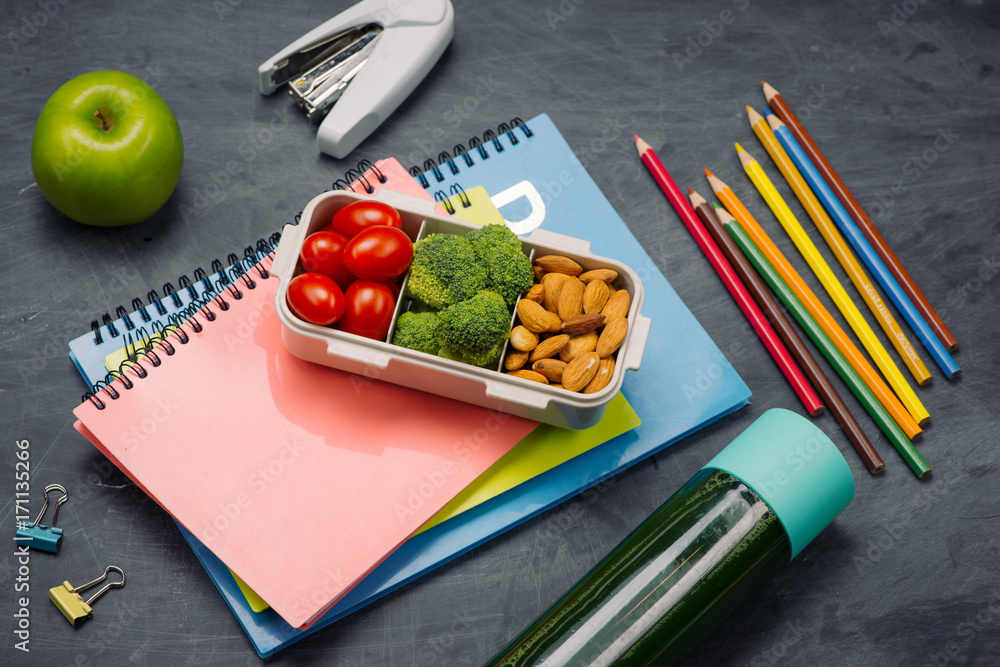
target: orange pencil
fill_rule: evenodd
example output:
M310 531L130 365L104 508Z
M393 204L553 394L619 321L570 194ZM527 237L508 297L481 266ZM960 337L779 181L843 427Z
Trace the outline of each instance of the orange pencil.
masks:
M705 169L710 185L723 204L760 249L831 339L850 364L911 441L923 431L874 369L761 227L730 188L710 171Z

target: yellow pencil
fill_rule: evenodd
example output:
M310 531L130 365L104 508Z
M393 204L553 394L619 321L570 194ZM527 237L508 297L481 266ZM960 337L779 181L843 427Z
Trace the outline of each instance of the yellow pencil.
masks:
M705 168L710 186L722 203L792 289L858 374L910 440L915 440L923 431L896 396L795 270L728 185Z
M931 374L890 311L889 302L883 299L876 288L876 283L871 280L855 256L853 251L823 206L777 135L778 128L785 126L775 115L769 115L766 120L771 132L767 132L764 127L757 128L761 116L748 106L747 112L755 132L801 203L851 280L918 384L922 386L931 380Z
M868 352L914 420L919 424L928 419L929 415L842 285L757 161L737 143L738 158L747 174L772 211Z

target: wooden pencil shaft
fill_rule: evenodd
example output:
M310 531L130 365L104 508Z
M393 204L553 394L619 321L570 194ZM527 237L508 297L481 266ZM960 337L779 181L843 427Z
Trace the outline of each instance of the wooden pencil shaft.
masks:
M803 228L775 188L757 161L748 161L749 153L741 152L740 156L748 175L838 308L916 423L920 424L929 419L930 415L855 304ZM756 120L752 128L788 183L814 220L819 218L821 224L833 225L800 173L762 118L754 113Z
M901 284L941 341L953 353L958 347L958 342L939 315L930 303L854 196L782 97L780 93L770 98L769 103L776 113L789 126L790 130L817 165L824 177L834 190L838 198Z
M829 208L835 205L824 197L822 203L816 198L820 193L812 186L815 178L820 178L819 174L804 169L799 171L812 189L809 196L795 192L823 237L896 350L918 384L923 385L930 381L931 376L924 363L895 319L886 302L858 261L850 247L824 209L834 216L834 211ZM780 145L785 158L792 160L787 150L789 140L794 141L786 125L774 129L774 135ZM836 201L836 205L846 217L846 212Z
M848 216L844 219L834 218L841 231L886 292L944 374L950 379L958 375L961 370L948 351L927 324L897 281L852 219ZM808 159L797 144L790 147L793 160Z
M710 181L714 178L713 189L725 206L794 291L796 295L822 327L854 369L911 440L923 432L870 364L765 232L729 187L713 176Z
M695 240L738 305L751 324L810 413L822 407L821 402L764 316L754 302L735 272L698 219L690 205L656 155L648 145L636 138L641 158Z
M725 228L755 268L807 333L855 396L918 477L925 477L930 471L930 467L886 410L819 324L745 231L738 224L728 223ZM864 458L866 454L859 450L859 454Z
M823 396L829 393L832 387L810 352L782 312L779 305L729 236L723 231L721 223L712 209L707 203L701 203L695 210L697 215L750 293L771 325L817 392L822 400L829 400ZM823 406L821 402L809 414L815 417L822 413Z

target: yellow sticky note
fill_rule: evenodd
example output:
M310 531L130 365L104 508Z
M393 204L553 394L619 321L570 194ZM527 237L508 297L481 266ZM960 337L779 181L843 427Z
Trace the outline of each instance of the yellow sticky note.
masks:
M483 186L476 186L448 199L445 207L449 212L454 211L451 215L458 219L480 225L493 224L504 224L504 219L490 199L489 194Z

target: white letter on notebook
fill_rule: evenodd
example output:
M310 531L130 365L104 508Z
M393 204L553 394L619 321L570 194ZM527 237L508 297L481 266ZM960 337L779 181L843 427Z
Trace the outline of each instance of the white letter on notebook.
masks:
M541 225L545 217L545 205L541 196L530 181L522 181L491 197L492 204L498 209L522 197L526 198L531 207L530 214L518 221L505 220L509 228L517 235L525 235Z

